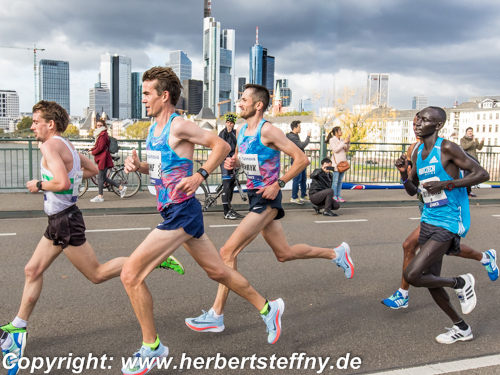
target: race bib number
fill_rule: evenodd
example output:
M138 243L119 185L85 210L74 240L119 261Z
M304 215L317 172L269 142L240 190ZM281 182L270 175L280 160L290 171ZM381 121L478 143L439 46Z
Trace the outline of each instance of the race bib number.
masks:
M79 171L77 172L76 172L73 178L73 183L72 198L72 202L76 202L78 198L79 194L79 190L81 183L82 185L83 171Z
M150 182L154 185L162 185L161 172L161 151L147 150L147 161L149 170Z
M240 168L246 173L248 180L258 180L262 179L259 166L258 158L258 154L239 154Z
M435 181L440 181L440 179L436 176L421 181L418 189L421 194L426 207L430 208L443 206L448 204L449 202L445 192L443 190L436 194L430 194L424 187L423 189L423 184L428 182Z

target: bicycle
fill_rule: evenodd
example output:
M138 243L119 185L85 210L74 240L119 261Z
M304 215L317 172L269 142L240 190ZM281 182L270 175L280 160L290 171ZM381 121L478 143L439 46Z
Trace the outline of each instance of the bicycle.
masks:
M124 164L118 164L108 170L107 177L113 180L119 184L119 186L126 186L127 188L124 198L132 197L134 195L140 190L142 183L141 174L136 171L127 174L124 170ZM97 187L98 183L98 179L97 176L92 176L91 178L83 180L79 189L79 197L83 196L88 189L90 179ZM120 196L120 189L105 182L104 186L108 191L113 192L118 196ZM112 156L113 161L117 161L121 158L118 156ZM88 156L88 152L80 150L79 152Z
M204 180L200 186L203 191L203 197L197 198L200 202L202 206L202 211L207 211L211 207L217 204L217 200L223 192L223 186L222 182L215 188L215 193L211 193L209 185L207 180ZM235 185L237 188L239 193L242 200L246 202L247 200L247 196L243 189L239 180L240 169L238 168L234 170ZM201 161L196 161L201 164Z

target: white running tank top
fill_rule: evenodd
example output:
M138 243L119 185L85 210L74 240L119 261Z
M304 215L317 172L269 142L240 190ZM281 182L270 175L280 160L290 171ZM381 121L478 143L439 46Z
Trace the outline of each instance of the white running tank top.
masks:
M73 157L73 166L71 170L68 174L71 182L70 188L64 191L56 192L44 191L44 210L47 215L53 215L62 211L75 204L78 198L79 187L82 181L83 172L81 170L80 158L77 152L67 140L59 136L54 136L53 138L59 139L64 142L71 152ZM43 167L43 164L41 160L41 167L42 181L49 181L53 179L53 176L51 172Z

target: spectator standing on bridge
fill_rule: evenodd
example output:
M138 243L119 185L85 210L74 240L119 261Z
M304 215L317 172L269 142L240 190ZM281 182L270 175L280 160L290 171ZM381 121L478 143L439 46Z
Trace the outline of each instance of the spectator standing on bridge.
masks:
M466 134L461 138L460 143L461 148L472 158L478 163L479 163L476 150L481 150L484 145L484 136L481 141L474 137L473 132L473 128L469 126L466 130ZM470 185L467 189L468 197L477 197L472 191ZM468 171L464 171L466 177L470 172Z
M224 219L234 220L243 218L244 216L236 212L231 205L235 183L236 174L234 174L234 170L228 170L224 168L224 163L221 163L220 168L222 177L223 191L221 197L223 205L224 215ZM234 127L236 120L236 116L232 114L228 114L225 116L226 122L226 127L219 133L219 137L226 141L230 145L231 149L227 157L233 157L237 143L236 134Z
M302 204L306 201L309 201L309 197L307 195L307 168L304 168L297 176L293 178L292 189L292 196L290 201L297 204ZM301 121L296 120L291 122L291 132L287 133L286 137L290 140L305 153L304 149L308 145L310 141L311 131L309 130L307 134L306 138L304 142L301 141L299 135L301 131ZM301 194L300 199L298 194L300 189ZM293 164L294 160L292 158L291 163Z
M125 195L127 187L119 184L107 176L108 170L114 166L111 154L109 151L110 140L107 131L106 119L98 119L96 122L96 128L94 134L96 138L95 144L93 148L89 149L89 151L94 157L95 163L97 164L99 172L98 177L98 195L90 200L92 202L99 203L104 202L103 193L104 182L119 188L120 196L122 199Z
M346 202L340 195L342 186L342 182L344 177L345 172L340 172L336 169L338 164L343 161L347 161L347 157L346 155L349 150L350 146L350 134L346 139L341 139L342 133L341 128L337 126L333 128L331 132L327 135L326 142L329 144L332 151L332 164L335 169L333 172L333 177L332 188L334 192L334 200L338 202Z

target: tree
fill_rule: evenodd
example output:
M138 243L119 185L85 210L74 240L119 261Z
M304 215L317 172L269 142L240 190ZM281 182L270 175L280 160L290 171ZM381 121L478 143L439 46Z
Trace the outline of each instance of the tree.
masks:
M30 129L30 128L32 125L33 120L31 117L27 116L26 116L21 119L21 120L17 125L17 129L21 131L23 130Z
M148 133L148 129L151 124L150 122L143 121L139 121L134 124L130 125L125 129L124 134L125 138L130 139L144 139L146 138Z
M79 130L75 125L71 124L69 124L66 130L63 134L64 137L68 137L72 135L79 135Z

